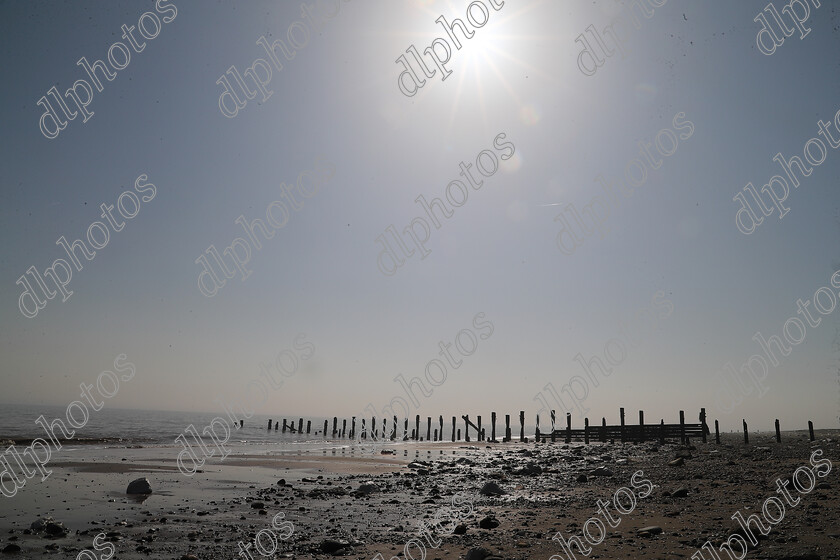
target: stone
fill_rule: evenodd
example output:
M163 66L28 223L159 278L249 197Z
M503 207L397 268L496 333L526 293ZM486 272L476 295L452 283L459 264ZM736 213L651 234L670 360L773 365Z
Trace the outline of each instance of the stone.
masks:
M467 526L464 524L458 524L454 529L453 533L459 535L466 534L467 530Z
M495 518L491 516L487 516L480 520L479 527L483 529L494 529L500 525L499 521Z
M333 540L329 539L321 542L319 546L320 550L325 553L330 554L335 554L340 551L350 546L349 542L345 541Z
M365 495L378 492L380 491L379 487L375 484L371 482L365 482L358 487L356 491L358 494Z
M50 521L46 523L45 532L49 535L55 537L62 537L66 535L68 531L61 522L56 522Z
M663 532L662 528L658 526L650 526L639 529L637 532L640 536L649 536L661 533Z
M9 544L2 549L2 553L8 554L20 552L21 550L20 546L19 546L15 544Z
M679 466L683 466L685 461L682 457L680 457L673 460L668 463L668 466L672 466L676 467Z
M681 487L674 491L671 495L672 497L679 498L686 497L689 493L687 488Z
M482 547L470 549L466 555L465 560L484 560L492 554L490 551Z
M126 494L152 494L152 489L149 482L146 477L142 477L134 480L130 482L126 490Z
M576 479L577 482L582 483L586 483L588 480L588 478L586 474L579 474Z
M505 493L497 483L491 481L484 484L479 493L486 496L499 495L504 495Z
M256 509L263 509L265 508L265 504L262 502L258 502L256 501L251 503L251 508Z
M601 476L610 477L614 475L614 474L611 470L607 468L602 466L595 469L590 473L593 476Z

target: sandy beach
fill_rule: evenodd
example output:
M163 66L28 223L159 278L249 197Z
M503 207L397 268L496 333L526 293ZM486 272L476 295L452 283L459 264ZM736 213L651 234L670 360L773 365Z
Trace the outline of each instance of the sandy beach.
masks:
M263 557L252 544L260 531L264 551L273 545L265 530L277 536L275 557L318 558L339 555L362 559L405 557L405 544L414 539L424 547L408 546L411 558L443 559L496 557L548 559L553 555L568 557L554 536L580 536L588 519L598 514L598 499L608 501L639 472L655 487L646 495L638 494L632 512L622 516L613 511L617 527L608 527L606 538L589 550L589 558L689 558L708 541L716 547L739 527L732 517L738 510L748 519L775 490L775 478L791 476L817 450L834 465L840 457L839 433L819 432L816 442L809 442L806 433L785 433L781 445L768 436L753 436L748 447L733 435L725 435L722 445L693 443L691 450L672 443L542 444L425 444L383 447L394 454L359 454L349 449L295 454L239 454L206 466L189 478L177 471L170 448L113 448L49 464L54 473L43 483L34 478L16 497L0 501L0 549L14 544L22 549L15 556L75 558L86 548L93 558L185 558ZM819 471L815 485L748 553L749 558L840 559L840 505L837 498L838 470L835 466L823 477ZM467 499L459 531L439 529L422 538L417 529L421 521L428 525L439 511L450 509L457 493ZM138 477L147 477L154 492L145 498L125 495L127 483ZM29 528L41 516L62 523L68 534L49 535ZM487 482L497 484L503 495L480 495ZM682 456L683 465L668 465ZM659 527L639 534L640 528Z

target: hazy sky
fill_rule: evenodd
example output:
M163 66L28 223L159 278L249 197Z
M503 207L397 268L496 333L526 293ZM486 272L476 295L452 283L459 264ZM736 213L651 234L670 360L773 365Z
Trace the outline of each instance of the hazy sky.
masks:
M371 402L378 413L396 394L405 398L398 376L424 378L427 364L451 344L446 380L411 404L410 415L528 413L541 408L534 398L549 382L558 391L572 379L589 417L616 421L620 405L633 421L642 408L650 421L675 421L681 408L693 422L701 405L732 430L745 418L758 428L836 427L840 412L838 305L814 328L796 311L820 289L824 310L837 298L840 152L827 145L824 161L795 188L773 155L803 158L805 142L819 137L818 121L840 124L840 76L836 7L824 1L771 55L761 54L755 36L763 28L754 20L768 1L668 2L643 16L633 2L479 0L466 19L468 1L324 1L320 9L339 12L330 18L302 15L300 2L0 2L1 91L0 401L62 406L78 398L80 383L92 383L124 353L138 371L106 406L197 411L221 410L215 398L266 401L254 407L261 413L308 416L357 414ZM760 347L753 335L804 337L776 366L767 358L766 391L720 411L721 369L729 362L739 369ZM72 268L65 302L59 293L30 319L18 307L25 286L16 282L32 266L43 275L57 258ZM47 92L54 86L74 113L79 106L64 94L73 84L82 103L89 95L80 81L93 82L78 61L104 61L94 72L103 91L91 85L88 122L79 114L57 136L50 116L39 127L45 95L61 119L62 109ZM211 298L200 292L198 259L211 247L230 247L252 273L243 281L230 256L221 256L234 274ZM591 24L599 32L617 16L622 49L593 66L576 40ZM748 236L735 227L739 203L732 200L750 182L773 212ZM605 232L583 236L564 207L605 213L599 175L616 185ZM280 389L242 391L288 348L299 361ZM255 76L268 84L229 119L219 108L223 75L243 100L231 66L254 91ZM638 340L623 353L614 342L609 349L617 363L609 377L588 377L574 356L605 358L605 343L628 336ZM267 220L266 209L281 227L257 249L236 218ZM777 174L788 180L782 220L761 187ZM397 87L404 53L424 85L412 97ZM456 48L437 18L459 19L475 34ZM56 240L105 245L88 261L77 246L79 270ZM583 243L572 252L558 247L562 212ZM278 47L275 62L257 42L262 38L299 47L290 61ZM451 217L437 211L439 229L416 199L442 198ZM405 262L389 277L381 234ZM408 50L413 44L434 75L427 78ZM444 73L423 53L435 40ZM113 209L115 227L99 207L122 204L126 220ZM407 258L386 228L393 225L412 255ZM403 229L422 239L429 224L423 252Z

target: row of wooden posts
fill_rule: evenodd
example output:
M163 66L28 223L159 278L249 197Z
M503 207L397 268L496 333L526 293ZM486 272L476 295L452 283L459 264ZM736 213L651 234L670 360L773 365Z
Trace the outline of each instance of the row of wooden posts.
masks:
M554 442L560 437L568 444L574 439L583 440L587 445L592 438L602 442L618 440L624 442L653 440L658 438L663 444L666 438L679 438L682 443L688 443L691 437L700 437L705 444L710 433L707 426L705 408L701 408L699 424L686 424L684 411L679 411L680 424L665 424L664 419L658 424L645 424L643 411L639 410L639 425L629 425L625 423L625 410L622 406L620 410L620 425L608 426L604 417L601 426L590 426L589 419L584 418L584 429L571 429L571 413L566 413L566 429L555 429L555 411L550 411L551 429L547 434L540 431L540 417L536 416L535 442ZM361 419L360 439L371 439L396 440L398 436L398 418L394 415L392 429L388 432L388 420L383 418L381 432L377 428L376 417L371 418L370 430L366 430L366 419ZM475 423L470 420L469 415L461 415L464 422L464 441L470 442L470 427L477 433L477 441L487 441L496 443L497 412L491 412L491 435L487 440L481 416L477 416ZM324 420L322 437L347 438L353 439L356 435L356 416L351 418L349 435L347 429L348 419L343 419L339 429L337 416L332 419L332 431L329 430L329 420ZM444 416L439 416L437 428L432 429L432 418L427 416L425 441L444 441ZM409 435L409 418L404 419L403 440L424 441L420 427L420 416L416 414L414 426ZM299 418L296 429L294 420L282 419L282 432L303 433L303 418ZM456 416L451 417L451 442L461 441L461 429L456 427ZM512 441L511 416L506 414L503 442ZM520 442L527 442L525 435L525 411L519 411L520 437ZM280 422L268 419L268 431L280 429ZM743 419L744 444L749 444L748 424ZM776 442L781 442L780 422L775 419ZM715 443L720 444L719 422L715 419ZM815 440L813 422L808 420L810 441ZM310 434L312 421L306 421L306 434Z

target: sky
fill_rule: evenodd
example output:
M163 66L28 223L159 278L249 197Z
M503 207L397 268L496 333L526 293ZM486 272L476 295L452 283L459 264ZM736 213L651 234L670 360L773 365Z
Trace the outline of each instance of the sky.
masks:
M840 284L838 248L840 153L819 133L819 120L840 140L840 82L836 7L794 6L803 26L786 37L759 1L645 2L579 1L369 1L212 3L162 0L137 2L0 2L0 52L4 69L0 126L0 402L65 406L80 397L80 386L129 361L137 372L107 399L108 408L222 412L220 399L245 404L259 413L306 417L359 415L364 408L414 416L511 415L571 411L576 426L584 416L616 422L620 406L651 421L695 420L701 407L726 430L740 429L742 417L758 429L769 429L778 417L784 429L837 428L840 415ZM811 174L792 172L798 187L773 157L800 158ZM826 145L823 163L809 165L804 150L811 137ZM763 351L755 335L776 336L788 348ZM781 41L775 44L755 18L763 12ZM45 279L52 300L39 291L30 266ZM453 39L439 20L465 22ZM76 245L76 264L58 242L61 237ZM272 60L260 42L283 41ZM621 47L600 33L613 22ZM256 244L242 225L258 218ZM757 354L736 382L725 364L738 369ZM821 159L819 142L809 143L807 158ZM48 92L55 85L73 120ZM212 245L232 276L227 279L212 255ZM410 397L400 383L418 377ZM751 208L737 214L741 192ZM762 215L748 183L767 207ZM28 283L43 305L23 293Z

